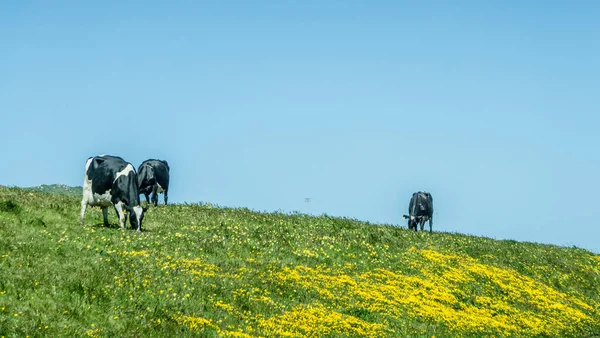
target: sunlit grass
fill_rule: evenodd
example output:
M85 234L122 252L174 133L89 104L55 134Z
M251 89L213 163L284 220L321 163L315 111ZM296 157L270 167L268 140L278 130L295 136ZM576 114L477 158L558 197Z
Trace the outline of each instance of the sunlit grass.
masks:
M150 208L142 232L101 227L102 217L99 209L89 209L84 228L77 224L79 201L78 197L44 194L0 187L0 336L59 336L122 337L130 336L299 337L309 336L346 337L585 337L600 333L600 257L585 250L488 239L447 233L417 233L387 225L375 225L341 218L259 213L244 209L219 208L209 205L173 205ZM116 224L116 217L111 213L110 221Z

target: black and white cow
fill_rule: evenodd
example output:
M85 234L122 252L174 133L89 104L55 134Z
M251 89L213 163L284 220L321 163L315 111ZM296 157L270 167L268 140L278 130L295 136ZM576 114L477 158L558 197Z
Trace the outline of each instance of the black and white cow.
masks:
M170 169L167 161L154 159L148 159L141 164L138 169L138 186L139 192L145 195L147 203L150 203L149 196L152 192L152 203L156 206L158 203L158 194L163 192L164 202L166 206L168 199L169 177Z
M408 229L413 229L417 232L417 224L420 224L421 231L425 230L424 229L424 224L428 219L430 228L430 232L432 232L433 199L430 193L418 191L413 194L409 204L409 215L403 215L403 219L408 219Z
M87 206L98 206L102 208L105 226L109 226L108 219L108 207L113 206L119 218L119 224L121 228L125 228L126 218L126 214L128 211L131 227L140 232L144 215L147 208L140 207L140 202L137 183L137 175L133 166L119 157L107 155L102 155L88 158L85 168L85 174L83 186L83 195L81 206L80 223L83 225L85 211Z

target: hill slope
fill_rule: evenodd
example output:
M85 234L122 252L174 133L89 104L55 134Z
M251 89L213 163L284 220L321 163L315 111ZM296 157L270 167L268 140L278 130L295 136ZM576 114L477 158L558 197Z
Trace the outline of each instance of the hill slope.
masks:
M404 337L476 337L491 336L552 337L594 337L600 332L600 256L581 249L494 240L448 233L416 233L400 228L332 217L257 213L244 209L219 208L208 205L172 205L151 208L146 215L143 233L103 227L100 209L88 209L85 228L78 225L79 197L55 194L50 200L46 195L21 189L0 187L0 336L104 336L109 337L200 336L249 337L253 336ZM112 223L118 223L112 209L109 216Z
M23 188L25 190L31 190L36 191L53 194L63 194L70 195L81 196L82 192L82 186L72 187L67 185L61 184L56 184L48 185L44 184L39 186Z

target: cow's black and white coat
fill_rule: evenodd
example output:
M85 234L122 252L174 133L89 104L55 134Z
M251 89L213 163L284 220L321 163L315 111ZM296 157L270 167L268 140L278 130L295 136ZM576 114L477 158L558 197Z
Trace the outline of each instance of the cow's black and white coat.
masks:
M83 187L83 195L81 206L80 222L83 225L84 216L87 206L98 206L102 208L105 226L109 226L108 219L108 207L113 206L119 218L119 224L121 228L125 228L126 218L126 212L128 212L131 226L140 232L145 210L140 206L140 202L137 181L137 175L133 166L118 156L102 155L89 158L86 163Z
M143 162L138 169L138 188L140 193L144 194L147 202L150 203L149 195L152 194L151 200L155 207L158 203L158 194L163 192L164 203L167 204L168 198L169 181L170 169L167 161L154 159L150 159Z
M414 193L413 194L409 204L409 215L403 215L404 218L408 219L408 228L417 231L417 224L419 224L422 232L424 229L424 225L425 221L429 221L430 231L431 233L432 231L433 200L431 194L427 192L423 192L419 191Z

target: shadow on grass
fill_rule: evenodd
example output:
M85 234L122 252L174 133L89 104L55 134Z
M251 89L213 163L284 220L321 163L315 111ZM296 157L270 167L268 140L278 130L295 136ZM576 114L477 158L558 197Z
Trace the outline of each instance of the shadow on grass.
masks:
M121 230L119 225L117 224L110 224L106 226L102 223L98 223L94 224L87 224L83 226L90 226L94 228L103 228L108 229ZM130 227L132 226L127 225L126 227L122 229L122 230L127 231L129 231L138 232L134 229ZM153 232L152 230L148 230L144 228L143 228L139 231L145 233L149 233Z

